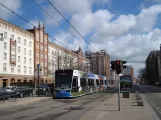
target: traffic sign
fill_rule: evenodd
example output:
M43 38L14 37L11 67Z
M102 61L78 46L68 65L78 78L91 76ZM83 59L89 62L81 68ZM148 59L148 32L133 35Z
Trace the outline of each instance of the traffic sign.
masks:
M37 64L37 68L40 69L40 64Z

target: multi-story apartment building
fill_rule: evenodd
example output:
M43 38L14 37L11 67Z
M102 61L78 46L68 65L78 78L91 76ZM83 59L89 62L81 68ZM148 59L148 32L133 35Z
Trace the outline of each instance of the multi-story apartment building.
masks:
M2 86L4 87L8 85L12 85L19 84L17 85L24 83L24 84L28 82L32 83L34 79L34 69L33 71L34 65L34 34L33 34L7 22L1 19L0 20L0 33L3 34L3 41L0 41L0 84L1 88Z
M110 75L110 60L109 56L106 52L106 50L101 50L101 52L92 52L94 53L87 51L86 53L86 55L85 53L86 58L90 59L90 71L93 73L105 76L109 79Z
M48 42L49 42L48 38L48 34L46 32L45 34L45 29L44 24L42 28L39 22L38 28L34 27L34 29L32 29L26 30L34 34L34 69L36 73L37 69L37 66L39 63L42 71L40 72L41 74L40 82L43 83L47 83L52 81L48 78ZM35 73L35 78L37 81L37 76Z
M123 69L123 75L131 75L132 80L134 76L134 71L132 66L127 66L127 67Z
M146 79L143 81L151 84L155 83L160 80L161 76L160 78L160 59L161 53L160 55L160 50L155 50L157 51L151 51L148 56L146 60L146 72L145 70L146 74Z
M0 60L0 87L4 86L3 87L11 85L28 85L34 86L38 79L37 72L37 65L40 64L41 71L40 72L40 80L39 78L40 83L49 83L53 82L54 78L55 70L60 69L76 69L84 71L89 71L88 68L88 63L90 63L90 60L84 57L83 54L81 47L78 51L74 51L67 49L52 42L48 40L48 35L45 31L44 24L42 28L40 24L39 23L38 28L34 27L33 29L25 30L19 27L7 22L7 21L0 19L0 40L2 40L0 46L0 55L1 53Z
M49 42L48 52L49 60L48 66L49 70L48 72L51 79L52 77L52 80L54 80L55 72L55 70L60 69L76 69L84 71L89 71L88 68L88 63L90 63L90 60L84 57L83 54L81 47L80 49L76 51L72 51L56 44L50 41Z

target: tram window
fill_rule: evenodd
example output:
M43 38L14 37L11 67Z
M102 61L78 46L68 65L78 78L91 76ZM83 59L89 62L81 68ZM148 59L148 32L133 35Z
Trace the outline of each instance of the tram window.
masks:
M103 80L100 81L101 85L105 84L103 82Z
M97 78L96 81L97 85L99 85L99 80Z
M91 86L94 86L94 79L91 79Z
M88 86L91 86L91 79L88 79Z
M77 77L75 77L73 78L72 87L77 87L78 85Z
M107 85L107 81L105 79L105 85Z
M84 79L85 78L80 78L81 84L81 86L85 86Z

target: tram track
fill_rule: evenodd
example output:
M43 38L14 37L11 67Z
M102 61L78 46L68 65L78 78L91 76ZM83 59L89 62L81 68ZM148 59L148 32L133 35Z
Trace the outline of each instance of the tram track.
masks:
M8 117L17 116L13 119L17 120L21 120L21 119L25 120L29 120L33 118L34 120L36 119L43 120L48 119L48 116L51 119L55 119L67 114L73 111L74 110L79 110L79 108L83 108L85 106L90 103L90 104L96 102L96 101L100 102L106 98L102 96L104 96L108 94L106 93L102 93L96 92L98 93L93 93L89 95L87 95L80 97L72 99L54 99L53 102L50 98L50 100L45 100L41 102L35 103L29 104L31 105L17 106L13 108L7 108L2 111L0 111L0 115L1 119L0 120L4 120L10 118ZM76 120L84 114L88 111L92 109L93 107L88 108L90 109L85 110L86 112L81 114L82 115L76 116L78 117L74 119ZM55 110L59 110L62 112L58 113L56 113L52 112L52 113L50 112ZM36 113L29 114L32 113L29 111L36 111ZM21 113L23 114L19 114L18 116L16 115L17 113ZM114 93L110 93L109 96L110 96ZM41 109L39 112L36 110ZM43 114L44 114L44 116L40 116ZM98 95L97 96L97 97L94 96ZM2 113L3 111L3 114L1 114ZM26 114L23 113L25 113L26 111ZM23 108L24 107L26 108Z

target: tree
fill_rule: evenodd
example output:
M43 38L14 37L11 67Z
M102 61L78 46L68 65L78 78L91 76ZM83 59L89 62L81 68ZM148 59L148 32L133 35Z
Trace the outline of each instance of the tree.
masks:
M139 78L141 82L145 82L146 80L146 68L143 68L139 69L138 79Z

